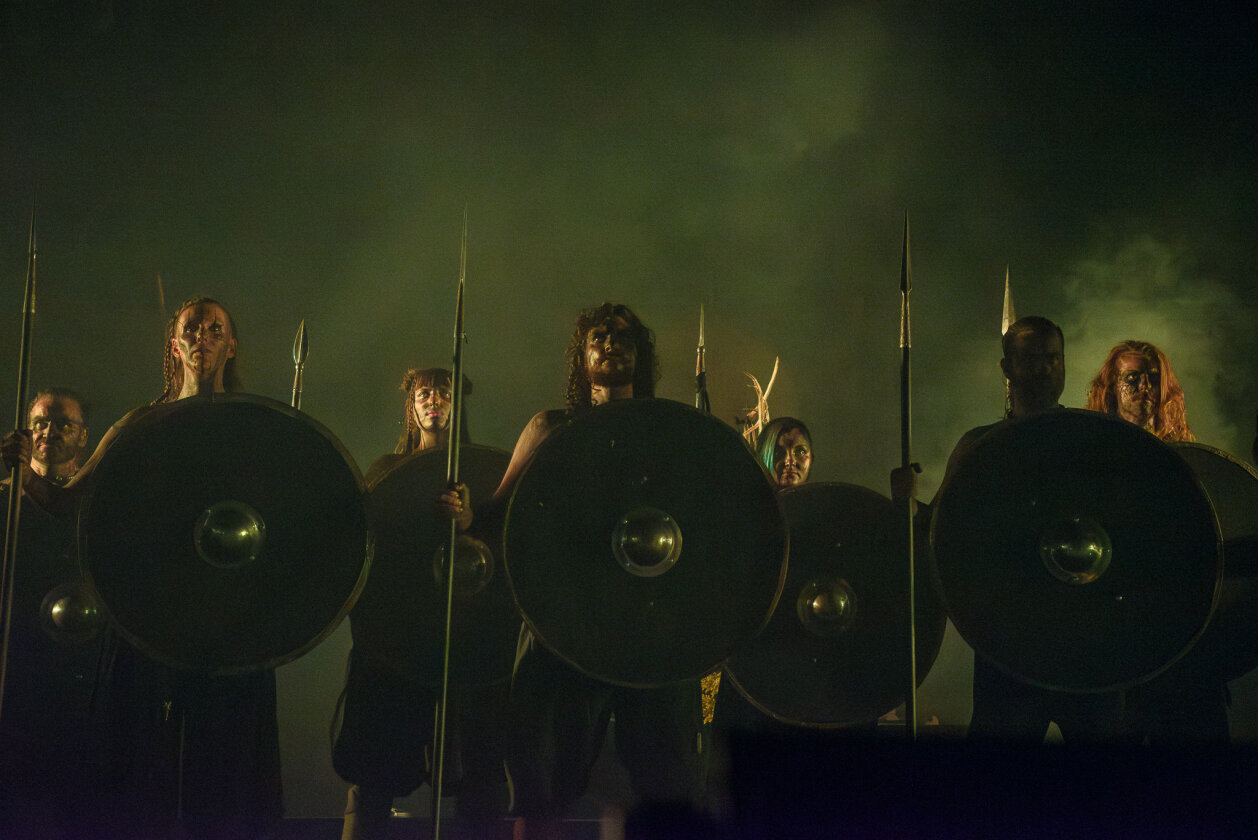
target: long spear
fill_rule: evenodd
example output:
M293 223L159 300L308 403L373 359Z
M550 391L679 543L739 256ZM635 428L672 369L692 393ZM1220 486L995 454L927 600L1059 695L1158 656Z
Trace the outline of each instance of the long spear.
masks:
M2 712L11 626L13 595L13 571L17 550L18 530L25 464L19 461L11 470L11 481L9 489L3 563L0 567L0 717ZM29 233L28 258L20 348L18 384L14 429L23 429L27 427L26 404L29 386L30 358L35 307L36 273L36 247L35 202L33 198Z
M911 453L911 334L910 306L911 276L909 249L909 225L907 211L905 216L900 287L901 297L900 339L901 361L900 379L901 393L901 469L913 469ZM904 500L907 540L907 595L909 630L908 660L909 682L906 698L906 727L910 743L917 740L917 703L915 585L914 509L913 499Z
M1002 316L1001 336L1002 340L1012 324L1016 321L1016 315L1011 293L1009 270L1007 265L1006 270ZM1005 415L1010 417L1012 409L1010 386L1009 380L1005 378Z
M458 535L458 520L452 518L447 546L446 561L446 615L442 683L435 730L434 763L432 778L432 840L439 840L440 828L440 812L443 784L444 749L449 679L456 543ZM446 486L453 489L459 480L461 414L463 398L464 291L466 271L467 245L467 212L465 207L461 245L460 266L457 290L452 367L452 395L447 454Z
M291 406L296 409L300 409L304 385L304 367L309 351L309 345L303 318L300 324L294 340L293 351L293 359L295 371L292 393Z

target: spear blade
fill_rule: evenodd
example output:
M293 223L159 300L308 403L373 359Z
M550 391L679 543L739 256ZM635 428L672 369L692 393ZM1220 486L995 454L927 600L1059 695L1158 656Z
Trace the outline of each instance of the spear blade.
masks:
M295 337L293 347L293 360L295 371L291 404L293 408L300 409L304 383L303 382L304 365L308 356L309 348L304 319L302 319Z
M1006 265L1006 271L1002 312L1002 322L1001 333L1002 337L1008 332L1009 328L1016 320L1016 316L1011 294L1009 267Z
M706 383L706 372L704 326L704 308L701 302L700 311L699 338L697 347L696 364L696 388L695 407L706 413L711 413L711 405Z

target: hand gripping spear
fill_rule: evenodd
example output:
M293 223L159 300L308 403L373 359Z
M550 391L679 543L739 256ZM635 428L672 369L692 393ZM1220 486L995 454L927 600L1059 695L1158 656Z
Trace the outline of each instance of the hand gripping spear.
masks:
M0 568L0 720L2 713L10 635L13 597L13 571L16 555L24 470L26 465L20 462L12 467L8 499L3 564ZM35 205L32 201L24 307L21 334L15 429L23 429L27 426L26 405L29 387L30 355L35 308L36 246Z
M901 397L901 468L905 470L914 469L911 456L911 354L910 303L911 279L908 212L905 216L900 287L901 301L900 336L901 364L900 375ZM907 541L908 623L908 664L909 682L905 705L907 734L910 742L915 742L917 737L916 691L917 687L916 662L915 567L914 534L914 501L910 498L903 501Z
M449 672L456 544L458 533L458 519L452 519L446 550L446 614L442 682L435 729L434 762L432 777L432 839L440 840L440 811L443 783L444 751ZM453 489L459 481L460 436L463 393L464 293L466 269L467 245L467 213L465 208L463 223L453 342L452 377L452 394L447 455L446 486Z
M304 367L309 351L309 347L304 320L300 322L293 344L293 360L295 368L291 405L294 409L300 409L304 383L303 381Z

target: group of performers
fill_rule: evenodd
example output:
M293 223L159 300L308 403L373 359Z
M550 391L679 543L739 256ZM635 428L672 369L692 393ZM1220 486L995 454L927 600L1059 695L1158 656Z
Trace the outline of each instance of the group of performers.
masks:
M39 643L25 624L40 608L16 598L8 686L0 720L0 837L166 837L176 830L197 838L260 838L275 835L282 812L274 671L263 669L242 675L214 676L161 665L106 628L70 662L56 660L73 646ZM565 810L584 794L613 716L616 751L637 796L674 820L702 815L714 727L702 677L658 688L629 688L591 678L539 643L524 627L510 683L451 690L447 702L458 752L452 786L461 812L478 837L497 837L511 815L517 837L557 837ZM87 461L88 407L83 397L63 389L40 391L30 403L28 427L4 438L6 464L24 464L21 574L46 566L49 585L75 576L74 517L76 500L114 440L131 423L166 412L180 400L241 389L234 322L222 303L201 297L180 305L170 322L163 351L165 388L153 404L134 410L111 427ZM1135 691L1082 694L1031 687L978 657L975 663L972 738L1041 742L1051 720L1069 741L1227 742L1226 684L1202 685L1171 670ZM344 838L385 838L392 803L432 779L435 693L356 645L352 651L333 752L334 767L351 786ZM488 541L498 538L510 496L534 454L554 430L613 400L653 398L658 375L653 334L627 306L606 304L579 313L569 348L566 406L536 414L521 433L496 492L482 500L459 484L416 504L415 516L436 516ZM1131 422L1165 441L1191 440L1182 392L1166 356L1146 342L1128 341L1114 347L1089 388L1087 407ZM1001 366L1009 385L1007 418L964 434L948 462L950 472L993 427L1059 409L1065 374L1062 330L1043 317L1017 320L1004 335ZM413 454L449 444L453 377L445 368L411 369L404 379L403 433L395 450L374 462L365 474L368 490ZM779 490L809 481L813 442L804 422L780 416L763 424L753 452ZM915 497L917 471L903 466L891 472L892 497ZM72 697L60 682L31 702L24 686L50 684L55 672L71 675ZM718 695L714 726L723 724Z

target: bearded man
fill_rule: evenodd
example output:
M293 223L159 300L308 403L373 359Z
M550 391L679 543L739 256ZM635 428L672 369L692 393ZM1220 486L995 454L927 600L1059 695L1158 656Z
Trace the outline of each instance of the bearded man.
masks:
M559 818L585 791L614 712L616 755L628 772L631 786L642 801L674 813L687 813L702 798L707 776L701 681L696 679L650 689L621 687L586 676L543 647L525 631L511 690L507 766L514 787L518 837L559 837ZM491 502L475 510L482 529L498 519L533 454L552 431L568 421L613 400L653 398L658 377L653 334L626 305L607 303L579 314L567 353L569 371L566 408L536 413L520 436L503 479Z

